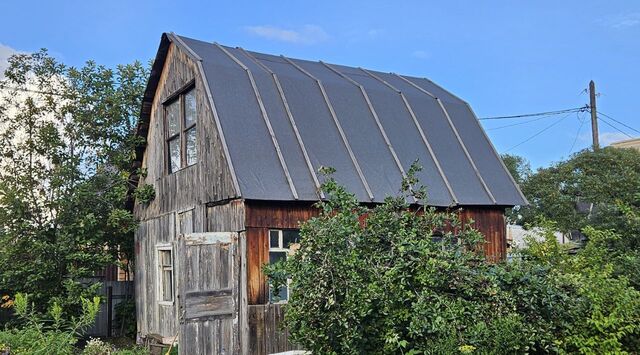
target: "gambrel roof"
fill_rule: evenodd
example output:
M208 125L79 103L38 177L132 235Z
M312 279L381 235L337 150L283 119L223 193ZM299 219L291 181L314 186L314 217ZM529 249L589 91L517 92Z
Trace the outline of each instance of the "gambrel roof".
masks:
M363 202L382 202L386 196L396 196L403 176L416 159L423 168L418 177L428 190L429 204L437 206L470 205L493 205L510 206L527 203L467 103L427 79L253 52L165 33L156 61L162 62L169 42L173 43L198 63L227 157L240 197L247 199L289 201L296 200L309 201L318 200L318 169L323 166L336 168L334 176ZM155 63L146 98L154 93L162 63Z

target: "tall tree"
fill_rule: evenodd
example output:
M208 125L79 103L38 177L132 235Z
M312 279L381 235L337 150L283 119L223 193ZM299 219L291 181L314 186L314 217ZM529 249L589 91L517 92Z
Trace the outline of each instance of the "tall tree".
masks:
M111 69L89 61L82 68L67 67L42 50L36 53L14 55L9 60L9 66L0 85L0 244L0 290L5 293L27 292L35 303L44 307L53 300L69 305L77 302L80 294L88 292L82 283L83 279L122 257L132 260L132 233L136 223L133 217L124 207L129 181L129 169L136 139L133 135L148 71L139 61Z
M575 230L582 231L591 228L607 232L611 237L602 243L607 250L607 259L612 265L614 275L621 275L628 278L632 286L640 291L640 151L608 147L595 151L585 150L576 154L569 159L555 164L548 168L540 169L523 183L523 191L531 204L517 211L522 216L521 223L536 223L541 220L552 220L558 229L566 232Z
M525 158L517 155L507 154L502 154L501 158L510 173L516 182L521 185L525 182L532 173L531 167L529 161Z
M640 207L640 152L633 150L608 147L597 151L585 150L574 155L568 160L559 162L547 168L540 169L523 183L522 188L530 203L527 214L529 221L542 217L555 221L562 231L579 230L588 225L617 229L621 232L626 228L618 223L627 223L619 207L620 205Z

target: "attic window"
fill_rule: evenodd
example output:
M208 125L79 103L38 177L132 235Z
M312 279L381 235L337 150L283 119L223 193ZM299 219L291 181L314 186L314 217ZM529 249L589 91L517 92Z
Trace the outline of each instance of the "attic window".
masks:
M164 108L166 120L165 125L166 129L167 151L167 162L168 172L172 173L189 166L194 165L197 161L197 137L196 126L197 116L195 92L193 84L189 84L191 85L185 90L180 91L165 102Z

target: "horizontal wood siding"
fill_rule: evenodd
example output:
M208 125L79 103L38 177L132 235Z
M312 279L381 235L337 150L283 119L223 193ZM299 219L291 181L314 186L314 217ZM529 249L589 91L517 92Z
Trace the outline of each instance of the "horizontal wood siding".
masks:
M289 342L289 334L286 328L283 328L281 324L284 319L284 311L286 306L278 304L270 304L268 305L254 305L248 307L249 319L249 354L262 355L301 349L300 347Z

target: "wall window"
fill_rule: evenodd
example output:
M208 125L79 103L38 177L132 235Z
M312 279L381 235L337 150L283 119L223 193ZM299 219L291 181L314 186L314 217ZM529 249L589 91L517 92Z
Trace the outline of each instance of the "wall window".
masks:
M175 95L166 102L164 106L166 121L165 119L167 147L167 162L168 172L171 173L196 163L197 159L196 123L197 119L195 89L192 87Z
M300 239L299 230L290 229L286 230L269 230L269 263L274 263L285 260L299 247L299 241ZM283 302L289 300L289 287L287 286L276 289L270 285L269 290L269 301L272 303Z
M174 261L172 253L172 249L170 245L158 246L157 262L158 260L158 300L161 302L169 303L173 302L174 290L173 263Z

